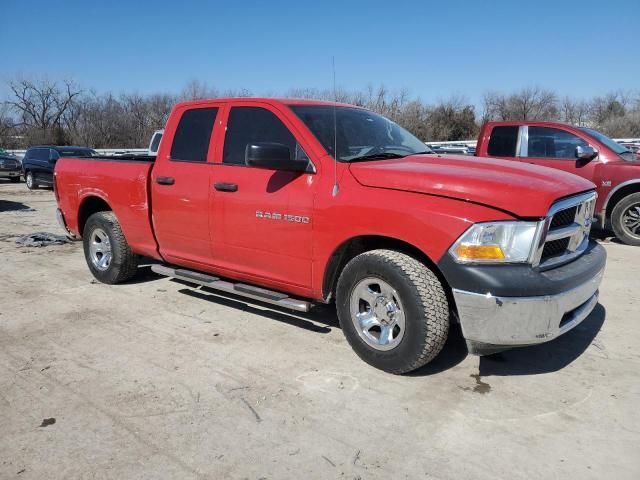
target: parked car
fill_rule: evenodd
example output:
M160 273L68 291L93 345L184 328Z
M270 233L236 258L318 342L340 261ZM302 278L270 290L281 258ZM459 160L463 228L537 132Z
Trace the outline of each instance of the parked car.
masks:
M0 156L0 178L8 178L12 182L16 183L20 181L21 171L21 164L19 160L15 157L6 153L2 153Z
M637 160L640 160L640 143L630 143L626 142L628 143L621 143L621 145L625 147L628 150L635 154Z
M164 129L160 129L155 131L152 136L150 142L148 149L148 154L152 156L157 155L158 150L162 137L164 133Z
M53 170L58 159L62 156L69 158L93 156L97 155L96 151L86 147L68 146L40 145L30 147L26 152L22 160L22 172L25 178L27 187L32 190L37 188L41 185L48 186L53 186Z
M373 366L397 374L413 370L431 361L443 348L452 321L459 321L471 352L482 354L516 346L542 343L563 334L582 322L596 305L606 257L603 247L588 238L596 195L593 183L576 175L507 161L432 154L420 140L388 119L359 107L325 101L254 99L204 100L177 104L170 115L157 157L59 159L54 172L60 225L83 240L86 262L95 279L111 285L134 277L140 255L158 260L154 272L289 309L307 312L314 304L335 302L343 333L358 355Z
M470 155L470 149L465 145L453 145L449 144L441 145L437 145L427 144L428 147L436 153L447 154L453 154Z
M595 214L598 228L612 228L618 239L629 245L640 246L640 162L635 154L623 146L599 132L591 129L553 122L514 121L512 122L488 122L481 130L477 147L477 155L481 157L493 157L555 168L578 175L596 184L598 196Z

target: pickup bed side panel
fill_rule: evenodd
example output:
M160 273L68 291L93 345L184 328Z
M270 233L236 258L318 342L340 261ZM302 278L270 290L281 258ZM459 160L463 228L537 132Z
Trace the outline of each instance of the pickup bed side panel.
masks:
M79 215L83 203L91 197L98 197L107 203L116 216L131 248L136 253L160 259L150 220L150 198L148 188L148 183L153 163L146 161L92 159L69 159L61 158L56 165L56 174L60 207L70 230L75 234L80 236Z

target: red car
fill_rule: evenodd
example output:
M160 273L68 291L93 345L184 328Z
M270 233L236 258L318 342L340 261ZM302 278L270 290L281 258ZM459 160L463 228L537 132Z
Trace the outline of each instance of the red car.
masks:
M157 157L61 159L56 163L55 178L59 222L73 235L82 237L87 265L97 280L111 284L125 281L135 275L139 256L151 257L162 263L153 267L159 273L285 308L304 311L319 303L335 302L342 330L357 354L372 365L392 373L405 373L426 364L442 350L452 322L459 322L471 352L483 354L515 346L542 343L563 334L581 322L596 305L605 263L605 250L588 237L596 197L593 183L580 177L530 165L464 156L442 157L427 150L421 141L385 117L351 105L295 100L251 99L219 99L178 104L170 115Z
M477 155L481 157L494 157L554 168L578 175L596 184L598 196L595 217L600 228L612 228L619 240L630 245L640 246L640 162L635 153L599 132L591 129L554 122L512 121L508 122L488 122L481 130L477 146Z

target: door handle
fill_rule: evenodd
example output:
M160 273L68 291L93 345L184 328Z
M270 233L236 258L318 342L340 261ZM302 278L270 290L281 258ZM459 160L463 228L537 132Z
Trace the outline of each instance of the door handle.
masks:
M156 179L156 183L160 185L172 185L175 183L175 179L172 177L158 176Z
M220 182L214 184L214 188L219 191L230 192L236 192L238 189L238 185L234 183L230 183Z

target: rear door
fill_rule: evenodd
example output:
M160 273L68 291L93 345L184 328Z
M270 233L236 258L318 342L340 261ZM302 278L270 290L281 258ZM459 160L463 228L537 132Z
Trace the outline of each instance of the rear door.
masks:
M266 104L252 104L245 106L233 106L228 114L222 159L214 168L214 203L212 211L223 237L217 237L223 244L217 249L223 252L224 267L256 280L265 279L268 284L275 282L304 288L311 288L313 202L315 187L315 174L283 171L245 166L245 150L250 143L272 142L287 145L292 155L300 159L307 158L305 151L293 132L293 125L277 110ZM212 247L216 249L216 240Z
M170 262L181 263L190 262L197 266L208 266L213 265L209 219L209 203L212 190L209 178L214 151L214 128L220 108L219 104L206 103L201 107L189 106L175 112L172 116L179 118L176 129L168 129L163 144L171 147L162 148L154 166L151 180L153 225L162 256Z
M587 141L571 132L558 128L531 125L521 127L520 148L519 156L521 160L529 163L563 170L583 177L594 182L595 170L599 162L597 158L588 162L576 160L576 146L586 147L590 145Z

